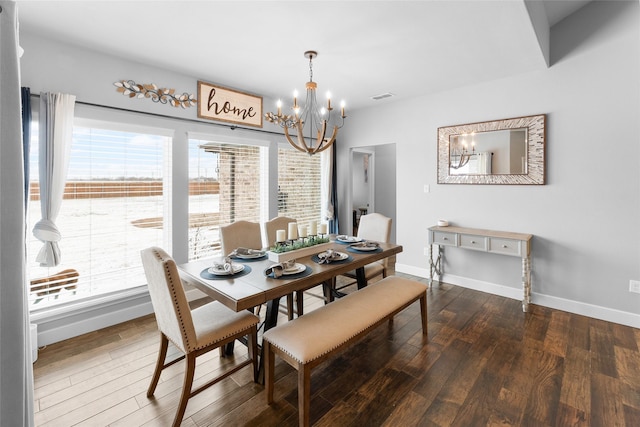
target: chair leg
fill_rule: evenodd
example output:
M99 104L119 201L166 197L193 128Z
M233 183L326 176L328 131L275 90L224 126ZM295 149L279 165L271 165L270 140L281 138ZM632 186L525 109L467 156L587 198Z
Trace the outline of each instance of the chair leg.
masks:
M185 374L183 382L183 386L179 403L175 418L174 417L173 427L179 427L182 422L188 401L191 396L191 390L194 377L195 369L196 355L194 351L186 355Z
M294 298L293 293L286 295L287 301L287 306L288 320L292 320L294 316Z
M258 356L257 333L257 327L254 326L248 335L248 340L247 344L249 357L252 361L253 370L254 378L254 382L258 383Z
M263 366L265 378L265 386L266 390L267 402L269 404L273 403L274 381L274 358L275 356L270 344L268 341L263 341L263 353L264 357Z
M159 380L161 373L163 369L168 347L168 340L164 334L160 333L160 346L157 360L155 370L153 375L152 380L147 392L147 397L153 396L154 392Z
M329 303L334 301L335 295L334 293L337 289L337 281L336 277L332 277L329 281L323 283L323 287L325 299L325 304Z

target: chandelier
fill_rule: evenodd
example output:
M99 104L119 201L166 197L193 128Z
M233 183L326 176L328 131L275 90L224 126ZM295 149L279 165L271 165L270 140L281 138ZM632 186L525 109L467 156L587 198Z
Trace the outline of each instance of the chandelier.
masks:
M450 167L454 169L458 169L467 165L471 157L475 155L475 144L474 135L472 132L470 135L464 134L456 136L450 146ZM467 148L467 143L466 138L471 137L471 145L472 149L470 153Z
M346 117L345 112L344 101L342 101L340 115L341 121L339 125L335 124L332 119L339 120L332 113L330 94L327 94L327 102L326 107L318 106L316 95L317 83L313 81L312 60L318 55L316 51L306 51L303 56L309 59L309 80L306 84L306 103L301 107L297 101L298 92L294 91L292 110L294 114L282 114L282 103L279 99L277 105L278 109L276 114L270 112L265 114L265 118L270 122L279 124L284 130L285 137L294 148L311 155L328 149L335 141L338 131L343 125ZM296 129L297 136L295 140L290 137L289 129ZM327 138L327 129L333 125L331 136ZM308 135L303 134L306 129Z

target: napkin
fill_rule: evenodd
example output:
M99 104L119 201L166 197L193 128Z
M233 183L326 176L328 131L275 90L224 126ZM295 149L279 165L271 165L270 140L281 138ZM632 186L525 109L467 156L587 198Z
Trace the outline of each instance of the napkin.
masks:
M264 270L264 274L267 276L273 273L273 278L278 278L282 276L285 269L292 268L296 263L296 259L290 260L275 264L272 265Z
M317 256L319 260L319 264L327 264L332 262L333 261L342 259L340 258L342 257L338 253L333 250L329 249L330 250L317 254Z
M231 261L229 257L226 257L222 259L217 261L214 261L213 266L215 269L219 270L223 270L227 272L231 272L232 270L232 265Z

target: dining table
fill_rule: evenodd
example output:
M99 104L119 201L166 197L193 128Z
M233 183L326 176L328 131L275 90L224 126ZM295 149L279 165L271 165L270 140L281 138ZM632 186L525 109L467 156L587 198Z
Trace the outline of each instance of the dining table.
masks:
M378 242L375 250L359 250L348 242L344 243L332 236L331 245L324 245L318 249L318 253L325 252L329 249L347 256L342 260L326 263L319 263L318 254L307 255L296 259L296 263L304 266L305 270L299 274L285 275L275 278L271 275L266 275L264 270L278 263L268 259L267 255L252 259L233 259L233 264L243 264L243 270L237 274L231 274L214 277L206 273L216 262L215 258L200 259L177 265L182 281L190 285L235 311L248 310L266 303L266 312L263 326L265 331L277 326L280 298L295 292L304 291L322 284L325 303L329 303L334 297L332 284L337 276L355 270L358 290L367 285L364 269L366 265L402 252L402 245Z
M278 278L265 275L265 269L277 263L266 256L256 259L233 259L233 264L241 264L249 269L249 273L208 278L203 273L214 264L214 258L200 259L177 265L181 279L234 311L244 310L267 304L265 323L265 331L276 326L279 302L280 298L297 291L304 291L322 284L325 300L330 302L331 280L340 275L355 270L358 288L364 287L367 283L364 273L364 266L402 252L402 246L390 243L378 243L378 250L361 251L333 239L331 246L323 246L318 252L323 252L329 249L348 255L347 259L336 262L320 264L317 259L317 254L304 256L295 260L306 267L305 273L288 276L284 275Z

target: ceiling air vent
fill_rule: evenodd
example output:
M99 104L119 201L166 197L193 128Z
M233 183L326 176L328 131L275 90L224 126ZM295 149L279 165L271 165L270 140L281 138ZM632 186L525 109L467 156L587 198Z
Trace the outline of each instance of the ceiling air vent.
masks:
M383 93L378 95L372 96L371 99L375 100L379 100L387 98L394 96L394 94L389 92L385 93Z

